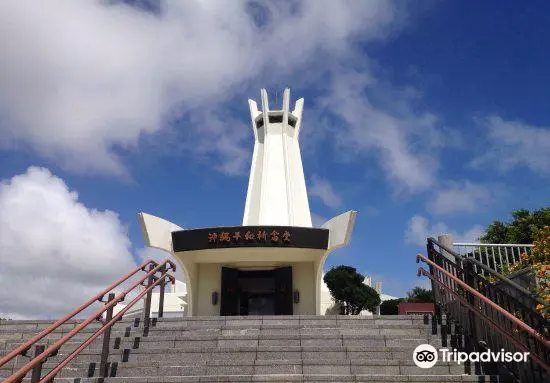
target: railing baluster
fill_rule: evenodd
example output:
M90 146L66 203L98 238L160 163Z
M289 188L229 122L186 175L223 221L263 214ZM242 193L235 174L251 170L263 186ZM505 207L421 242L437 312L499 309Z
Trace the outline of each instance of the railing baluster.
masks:
M147 336L149 331L150 323L151 300L152 298L152 289L146 294L146 298L144 304L144 315L143 332L144 336ZM147 286L148 287L152 285L154 281L155 276L151 274L148 279ZM150 271L154 268L151 264L149 272Z
M504 246L504 256L506 259L506 265L510 264L510 258L508 258L508 247L506 246Z
M521 244L485 244L481 243L477 244L469 243L453 243L456 255L467 258L472 257L487 266L497 270L502 270L503 267L508 267L517 262L521 261L520 254L530 252L533 245ZM478 265L474 265L474 271L485 276L487 275L487 270L478 270ZM492 265L490 258L494 259ZM498 262L497 262L497 254L498 256Z
M40 381L42 373L42 367L45 361L43 361L33 368L31 378L31 383L37 383ZM40 344L35 346L34 356L35 358L37 357L44 352L45 348L45 345Z
M107 377L108 373L108 360L110 348L110 343L111 327L108 327L103 334L103 340L101 356L99 373L99 377L103 378ZM110 306L106 312L105 319L105 323L108 323L112 319L113 315L114 306ZM111 292L108 296L107 304L115 299L115 294Z
M162 318L163 317L164 299L165 289L166 283L164 275L164 273L166 270L166 268L164 264L160 269L159 271L163 280L160 285L159 305L158 312L158 318Z

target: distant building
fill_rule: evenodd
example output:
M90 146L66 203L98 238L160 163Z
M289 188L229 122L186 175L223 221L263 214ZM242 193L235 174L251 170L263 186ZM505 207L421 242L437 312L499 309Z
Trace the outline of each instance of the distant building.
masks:
M417 303L401 302L398 306L398 315L418 315L425 314L434 315L435 311L435 303Z
M186 304L187 292L186 283L177 280L175 286L168 291L165 292L164 302L163 317L178 317L187 316ZM155 288L151 298L151 308L150 313L151 317L158 317L158 311L160 295L157 288ZM134 305L134 306L125 313L125 317L132 316L140 316L143 312L144 302L145 298ZM114 314L116 314L122 310L127 305L118 303L114 309Z

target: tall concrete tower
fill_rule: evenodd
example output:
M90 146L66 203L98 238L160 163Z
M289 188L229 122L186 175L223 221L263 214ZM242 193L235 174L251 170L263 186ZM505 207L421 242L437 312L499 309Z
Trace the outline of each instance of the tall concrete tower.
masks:
M294 110L290 111L290 91L287 87L283 94L282 110L269 110L268 97L265 89L261 90L262 111L259 111L255 101L249 100L250 111L255 142L250 175L243 221L243 226L277 225L286 226L312 227L312 223L308 200L299 144L299 137L303 107L303 99L297 100Z

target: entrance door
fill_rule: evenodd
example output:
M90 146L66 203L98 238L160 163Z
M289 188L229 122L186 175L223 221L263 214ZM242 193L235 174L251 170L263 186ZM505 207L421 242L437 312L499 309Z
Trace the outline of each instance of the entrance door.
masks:
M239 315L275 315L274 298L276 288L273 270L239 270L239 280L238 284L240 291L239 295L240 299Z
M292 267L284 267L278 268L274 270L275 282L276 289L275 294L275 311L276 315L293 315L293 294L292 271Z
M251 271L222 267L220 315L223 316L246 315L293 315L292 267L284 267L271 270L255 270Z
M239 291L238 287L239 275L239 270L237 269L222 267L222 271L220 309L220 316L232 316L239 315Z

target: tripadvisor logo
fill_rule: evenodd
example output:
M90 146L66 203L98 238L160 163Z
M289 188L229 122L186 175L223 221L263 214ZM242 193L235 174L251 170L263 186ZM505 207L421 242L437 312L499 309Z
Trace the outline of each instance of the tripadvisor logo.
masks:
M436 349L431 345L427 344L424 344L417 346L413 353L413 360L416 365L421 368L427 369L433 367L437 363L438 359L438 353Z
M415 348L413 355L413 361L418 367L426 369L434 366L439 359L443 362L455 362L459 365L467 361L472 362L526 362L529 354L529 352L507 352L503 349L497 352L495 352L488 350L481 352L474 352L468 353L459 351L456 349L451 350L447 348L442 348L438 350L434 347L428 344L422 344ZM441 353L441 358L438 357Z

